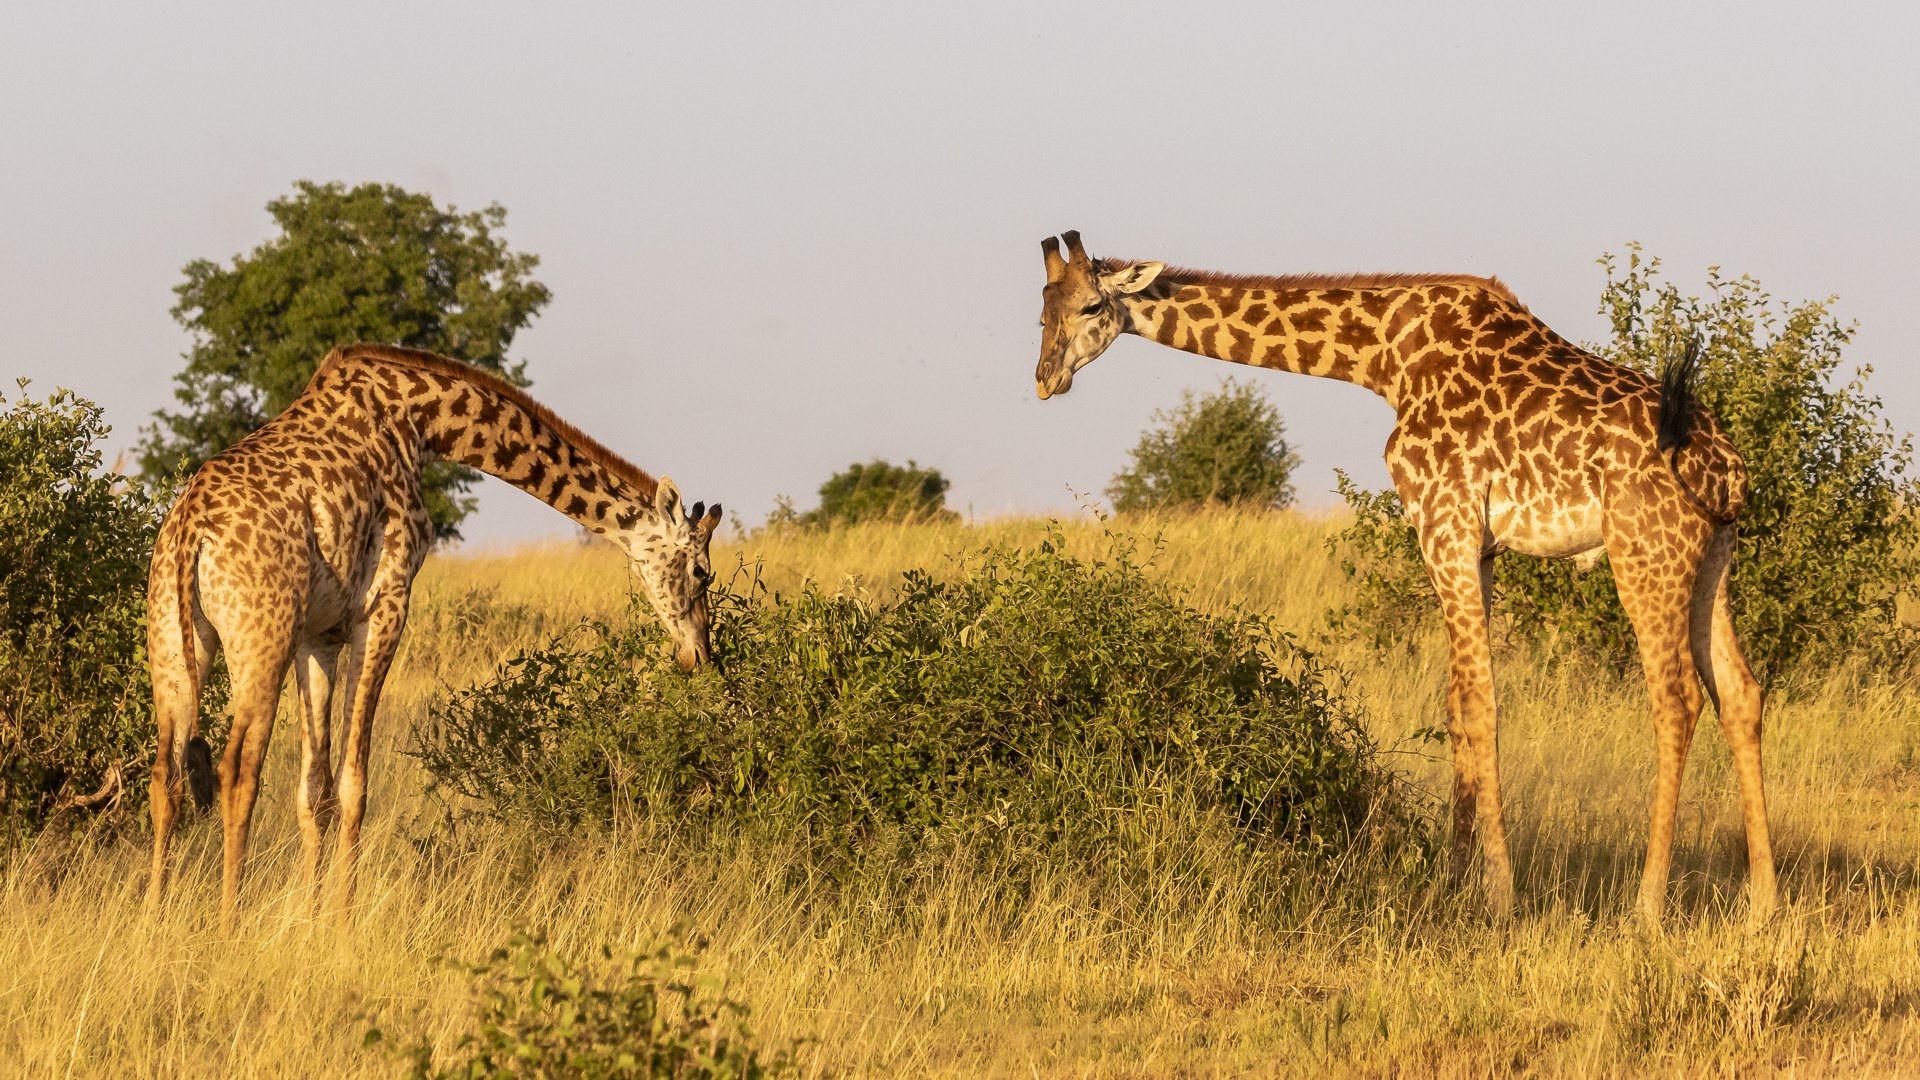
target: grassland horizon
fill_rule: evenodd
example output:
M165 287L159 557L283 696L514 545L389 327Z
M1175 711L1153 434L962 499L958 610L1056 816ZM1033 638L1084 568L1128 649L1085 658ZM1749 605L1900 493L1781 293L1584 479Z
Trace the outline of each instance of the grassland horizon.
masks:
M545 927L557 948L639 947L681 922L712 936L703 964L732 974L767 1047L797 1039L803 1076L1920 1076L1920 677L1848 663L1771 690L1764 749L1783 910L1763 928L1747 926L1738 797L1724 742L1704 717L1683 787L1669 914L1659 934L1632 919L1654 769L1646 693L1639 676L1536 661L1511 648L1496 660L1504 776L1521 914L1499 926L1478 915L1477 894L1363 847L1315 877L1245 857L1230 833L1172 796L1112 810L1149 841L1181 846L1181 871L1145 888L1121 875L1046 867L1010 893L1007 867L958 856L904 878L883 870L824 881L798 848L763 837L692 837L671 821L633 814L563 835L509 822L449 826L405 749L431 704L588 620L623 621L629 609L624 560L606 546L562 538L508 549L485 547L432 556L416 583L408 629L382 701L357 927L345 936L304 913L292 805L298 746L282 723L264 778L240 930L231 940L217 935L218 827L208 814L189 822L176 843L177 886L157 921L139 919L146 853L139 823L80 835L60 889L50 892L23 851L6 870L0 931L0 1072L42 1075L397 1075L401 1064L360 1047L369 1026L449 1046L470 1021L467 984L429 961L436 953L481 960L518 926ZM731 535L713 545L716 572L755 573L770 595L791 596L806 583L885 596L911 567L948 575L955 556L990 545L1032 547L1057 526L1074 552L1094 555L1115 530L1199 611L1262 611L1343 668L1346 693L1436 820L1451 777L1443 741L1446 644L1435 632L1382 652L1323 635L1322 614L1351 595L1329 547L1342 515L1222 512L1095 521L1033 518Z

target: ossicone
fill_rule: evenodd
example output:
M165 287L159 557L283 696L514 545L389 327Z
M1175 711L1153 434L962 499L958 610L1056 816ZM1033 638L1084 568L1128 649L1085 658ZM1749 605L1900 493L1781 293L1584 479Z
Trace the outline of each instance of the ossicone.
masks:
M716 502L710 510L706 510L703 503L696 503L690 516L692 528L704 538L710 538L718 526L722 518L722 505Z
M1089 264L1090 260L1082 245L1079 233L1075 230L1069 230L1062 234L1062 238L1068 250L1072 265L1083 266Z
M1048 284L1059 281L1064 275L1067 265L1060 254L1058 238L1050 236L1042 241L1042 245Z

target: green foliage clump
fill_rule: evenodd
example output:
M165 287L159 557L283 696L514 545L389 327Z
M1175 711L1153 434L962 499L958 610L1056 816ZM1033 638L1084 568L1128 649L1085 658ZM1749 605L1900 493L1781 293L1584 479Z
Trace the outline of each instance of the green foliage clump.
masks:
M373 182L353 187L300 181L296 193L266 206L281 233L225 268L204 258L188 263L172 315L195 336L186 369L175 377L181 413L157 412L142 444L141 466L150 480L192 470L280 413L302 391L330 349L362 340L432 350L487 369L525 386L524 363L510 364L506 353L517 331L526 327L552 297L546 286L531 279L538 257L510 251L498 234L507 214L498 204L466 214L436 206L431 196ZM422 482L438 537L458 537L457 525L478 503L463 493L480 478L471 468L444 462L426 466Z
M1920 566L1920 526L1910 509L1920 502L1920 485L1904 475L1912 460L1911 437L1896 437L1864 383L1870 367L1839 381L1840 351L1851 335L1827 310L1831 300L1774 308L1759 283L1748 277L1729 282L1710 269L1710 299L1683 297L1672 283L1656 283L1658 259L1643 260L1636 246L1621 277L1611 256L1601 310L1612 321L1613 339L1593 351L1617 363L1654 374L1663 359L1697 336L1704 345L1698 394L1746 460L1752 491L1740 518L1732 587L1736 623L1749 661L1764 680L1857 648L1885 655L1908 650L1911 630L1898 619L1899 598L1912 593ZM1497 558L1497 610L1509 617L1514 636L1549 655L1590 657L1620 669L1637 657L1631 624L1618 600L1606 558L1584 575L1572 563L1507 553ZM1343 483L1341 490L1356 513L1356 524L1334 542L1345 549L1343 570L1362 584L1358 601L1332 616L1335 626L1353 624L1378 642L1399 639L1437 604L1397 495L1358 491Z
M647 950L617 952L602 944L599 958L577 963L551 948L545 931L516 931L505 948L494 949L487 961L475 966L438 956L434 962L467 975L472 983L476 1029L462 1034L436 1070L432 1044L423 1037L398 1049L408 1064L408 1080L463 1080L474 1077L555 1080L761 1080L794 1072L791 1049L762 1061L747 1023L749 1006L733 997L730 981L694 972L707 942L676 927ZM363 1040L366 1047L387 1045L383 1032L373 1028Z
M609 818L617 808L687 828L708 820L803 835L845 854L877 834L912 837L981 828L1019 847L1082 856L1123 844L1111 808L1178 799L1255 836L1316 853L1343 851L1363 821L1414 827L1373 747L1329 681L1329 668L1259 616L1205 616L1147 577L1118 538L1104 560L1069 557L1058 532L1035 550L989 548L962 562L951 582L912 570L894 600L829 595L810 584L800 595L761 603L717 587L710 595L719 662L686 677L675 672L658 627L620 631L597 625L586 648L556 646L509 660L494 680L432 706L416 752L441 791L475 800L484 811L567 824Z
M22 397L0 412L0 847L41 827L58 805L98 790L114 768L129 771L151 750L152 706L145 645L146 580L150 551L166 506L157 495L102 470L100 443L110 431L99 406L62 390L40 403L25 397L26 381L19 381Z
M1283 419L1258 385L1227 378L1218 391L1196 398L1191 388L1183 393L1182 404L1172 411L1156 410L1153 417L1161 426L1143 433L1140 443L1130 453L1134 464L1115 476L1106 491L1116 511L1127 512L1218 503L1259 508L1281 508L1291 504L1295 495L1289 479L1300 461L1285 442Z
M922 469L911 458L904 468L878 459L864 464L856 463L833 475L819 488L820 506L805 512L796 512L789 499L781 496L768 520L768 528L851 525L866 521L931 522L957 521L960 515L945 508L945 494L951 483L936 469Z

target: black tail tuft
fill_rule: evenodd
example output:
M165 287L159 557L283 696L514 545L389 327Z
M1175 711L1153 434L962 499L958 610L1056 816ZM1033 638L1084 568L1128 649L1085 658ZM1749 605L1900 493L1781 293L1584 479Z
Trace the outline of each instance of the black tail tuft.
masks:
M1689 445L1691 433L1691 416L1695 402L1693 385L1697 375L1703 350L1701 337L1692 335L1683 350L1677 353L1670 351L1660 370L1659 403L1657 426L1657 447L1663 454L1684 449Z
M212 762L209 744L203 738L196 736L190 740L186 748L185 765L189 789L196 807L204 812L213 805L217 779Z

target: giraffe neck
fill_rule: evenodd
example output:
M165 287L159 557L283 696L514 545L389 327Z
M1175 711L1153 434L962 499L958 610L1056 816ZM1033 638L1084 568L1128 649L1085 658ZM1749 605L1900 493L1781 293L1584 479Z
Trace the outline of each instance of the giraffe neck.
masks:
M589 530L600 534L629 531L653 504L654 484L650 477L611 454L587 452L577 431L566 430L492 388L464 381L441 396L441 408L423 416L419 428L426 448L444 459L464 464L499 478L536 497ZM429 407L420 406L417 413L429 413Z
M1286 289L1156 282L1140 292L1122 298L1130 317L1126 331L1178 349L1230 362L1342 380L1371 390L1392 402L1399 361L1387 346L1389 315L1407 308L1416 289L1407 287Z
M431 355L389 347L359 346L347 351L338 364L323 365L313 381L316 389L331 377L341 380L350 396L356 367L369 373L393 414L411 427L422 455L470 466L520 488L597 534L625 534L646 518L654 503L655 480L502 380Z

